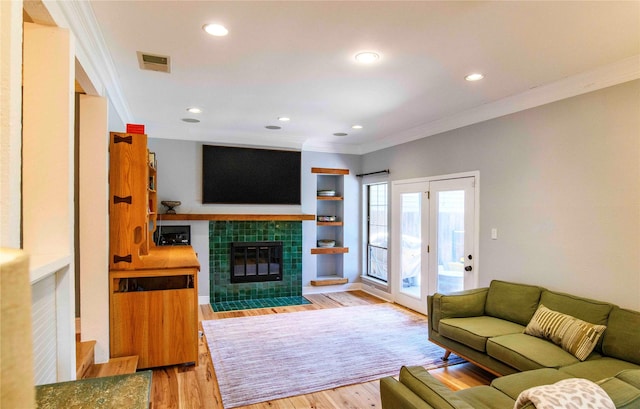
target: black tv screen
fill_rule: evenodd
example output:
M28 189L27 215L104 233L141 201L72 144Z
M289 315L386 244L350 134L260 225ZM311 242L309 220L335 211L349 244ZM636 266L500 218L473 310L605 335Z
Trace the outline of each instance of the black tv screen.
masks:
M301 204L301 153L294 151L275 150L203 145L203 203L238 204Z

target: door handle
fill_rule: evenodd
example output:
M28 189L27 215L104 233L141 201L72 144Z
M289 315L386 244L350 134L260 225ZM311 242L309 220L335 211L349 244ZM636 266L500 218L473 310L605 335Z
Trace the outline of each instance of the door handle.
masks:
M467 266L463 269L468 272L471 271L472 271L472 266ZM469 260L472 260L473 258L471 254L470 254L467 256Z

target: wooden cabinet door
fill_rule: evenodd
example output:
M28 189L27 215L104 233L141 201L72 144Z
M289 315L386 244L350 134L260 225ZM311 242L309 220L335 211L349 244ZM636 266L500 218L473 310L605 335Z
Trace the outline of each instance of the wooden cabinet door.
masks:
M197 296L195 288L183 289L111 293L111 357L139 355L139 368L157 367L197 361L198 330L197 325Z

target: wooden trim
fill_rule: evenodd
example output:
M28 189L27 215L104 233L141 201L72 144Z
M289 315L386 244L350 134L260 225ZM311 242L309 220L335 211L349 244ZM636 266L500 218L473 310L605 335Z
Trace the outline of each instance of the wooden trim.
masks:
M317 226L343 226L343 222L339 221L333 222L322 222L318 221L317 224Z
M311 280L310 282L312 286L322 286L337 285L349 283L347 278L330 278L322 279L324 278L319 278L315 280Z
M343 200L343 197L339 196L317 196L317 200L337 201L339 201Z
M306 221L315 220L315 215L311 214L158 214L158 220L200 220L223 221Z
M311 173L320 174L325 174L344 175L348 175L350 170L346 169L326 168L320 168L312 167L311 169Z
M311 254L342 254L350 252L348 247L324 247L322 248L311 248Z

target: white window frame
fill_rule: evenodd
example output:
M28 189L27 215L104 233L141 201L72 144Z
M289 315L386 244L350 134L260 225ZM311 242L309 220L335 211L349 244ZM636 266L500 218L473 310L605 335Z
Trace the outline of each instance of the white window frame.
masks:
M390 265L389 240L391 232L390 230L391 196L391 182L386 174L379 176L365 176L361 184L361 189L362 221L361 225L362 229L361 233L362 241L361 245L362 249L362 271L360 276L363 283L384 291L389 292L391 288L390 271L391 263ZM387 272L388 274L386 282L367 275L368 263L368 253L367 249L368 243L368 222L367 218L369 205L368 200L368 187L371 185L381 184L383 183L387 184L387 225L388 229L387 234L388 238L387 245Z

